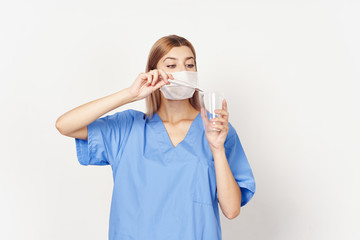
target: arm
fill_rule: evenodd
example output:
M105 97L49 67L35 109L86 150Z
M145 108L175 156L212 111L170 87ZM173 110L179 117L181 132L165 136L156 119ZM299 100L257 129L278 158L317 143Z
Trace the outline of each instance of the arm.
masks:
M233 175L226 156L224 144L229 130L229 125L228 121L229 117L226 100L224 98L222 105L222 109L216 109L215 113L219 114L219 116L213 119L211 119L211 126L216 128L220 131L216 132L212 131L213 132L205 131L205 132L214 160L218 198L221 209L227 218L232 219L238 216L240 212L241 204L241 192L240 188L235 179ZM206 125L210 125L210 122L207 117L205 109L201 108L202 120L207 122Z
M60 116L56 121L55 125L59 132L64 135L85 140L88 138L87 126L106 113L123 105L135 101L140 100L150 95L152 92L166 84L170 84L168 78L173 79L172 75L166 73L162 70L155 69L145 73L140 73L131 86L120 91L93 101L87 103L73 109Z
M135 101L135 97L130 93L129 88L126 88L120 91L93 101L86 103L67 112L60 116L56 121L56 127L61 134L72 137L87 140L87 125L88 125L106 113L125 104Z
M235 180L230 168L228 161L225 154L225 148L221 148L217 149L212 149L212 153L214 158L214 163L215 167L217 188L219 203L222 210L224 214L228 219L232 219L236 217L240 214L241 198L241 192L239 186Z

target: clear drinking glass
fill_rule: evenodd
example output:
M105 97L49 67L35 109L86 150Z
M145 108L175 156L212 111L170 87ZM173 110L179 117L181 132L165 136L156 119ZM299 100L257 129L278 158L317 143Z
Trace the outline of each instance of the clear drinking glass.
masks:
M215 113L215 109L222 109L222 104L224 97L224 93L219 91L208 91L206 92L199 92L199 98L201 107L205 109L206 114L205 121L203 118L203 126L205 131L221 131L211 126L216 123L215 122L211 122L210 120L217 117L219 115Z

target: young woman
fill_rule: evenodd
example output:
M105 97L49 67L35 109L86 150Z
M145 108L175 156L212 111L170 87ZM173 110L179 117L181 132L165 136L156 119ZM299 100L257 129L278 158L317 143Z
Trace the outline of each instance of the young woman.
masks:
M226 218L233 219L239 215L241 206L245 205L255 194L255 183L253 174L235 129L230 125L226 101L223 101L223 108L218 110L219 117L215 119L215 127L220 131L214 132L204 131L202 121L207 116L200 108L197 89L185 94L192 96L186 98L168 99L161 90L170 84L169 79L174 79L171 73L186 71L197 71L196 56L193 45L184 38L176 35L161 37L153 46L149 55L145 73L140 73L131 86L108 96L90 102L73 109L59 117L55 127L64 135L75 138L77 157L81 165L112 165L114 184L109 223L109 240L142 240L146 239L157 240L221 240L221 231L218 204ZM106 113L123 105L146 98L147 113L131 109L100 117Z

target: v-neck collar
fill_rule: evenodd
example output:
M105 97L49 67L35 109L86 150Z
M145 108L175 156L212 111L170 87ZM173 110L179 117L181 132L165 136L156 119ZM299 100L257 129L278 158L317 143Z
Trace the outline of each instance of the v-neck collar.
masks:
M153 120L158 123L158 125L159 129L157 131L163 138L169 146L169 148L174 149L178 149L180 145L184 144L184 142L185 142L192 138L193 134L198 131L195 131L194 128L197 127L202 127L202 125L198 123L203 119L201 119L201 110L196 117L195 117L190 126L183 140L176 145L176 148L173 144L168 133L164 124L162 120L156 111L153 116Z

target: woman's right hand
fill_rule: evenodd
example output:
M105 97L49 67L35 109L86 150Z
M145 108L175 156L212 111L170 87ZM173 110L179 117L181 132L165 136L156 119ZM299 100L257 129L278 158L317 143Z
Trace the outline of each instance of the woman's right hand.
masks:
M143 99L149 95L154 91L160 88L166 84L170 84L171 83L167 80L170 78L170 79L174 79L172 75L170 74L165 73L163 70L159 69L155 69L145 73L140 73L136 79L133 83L129 88L130 93L134 99L139 100Z

